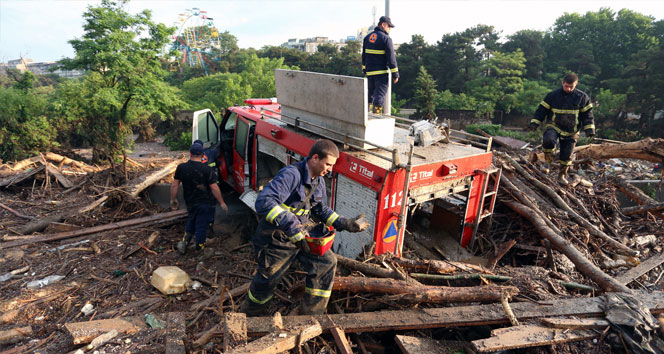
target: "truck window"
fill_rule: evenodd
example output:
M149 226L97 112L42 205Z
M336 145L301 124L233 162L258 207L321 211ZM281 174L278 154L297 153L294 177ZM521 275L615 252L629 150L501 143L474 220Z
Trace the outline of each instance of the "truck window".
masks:
M246 161L246 153L247 141L249 130L249 124L243 120L239 119L236 124L235 149L242 160Z
M217 143L218 136L218 132L217 123L214 116L211 112L204 112L196 116L198 129L198 139L202 140L206 144L208 143L213 144Z

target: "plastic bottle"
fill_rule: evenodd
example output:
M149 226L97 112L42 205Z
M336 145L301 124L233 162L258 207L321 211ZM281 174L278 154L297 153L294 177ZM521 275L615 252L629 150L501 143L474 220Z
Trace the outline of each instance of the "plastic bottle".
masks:
M27 284L28 289L38 289L43 287L54 283L64 278L66 276L60 275L52 275L41 279L32 281Z

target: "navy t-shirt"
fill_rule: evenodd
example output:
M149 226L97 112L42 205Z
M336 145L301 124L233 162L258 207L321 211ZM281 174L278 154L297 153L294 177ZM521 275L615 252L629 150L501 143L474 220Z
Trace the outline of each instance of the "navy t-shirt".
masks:
M179 164L175 172L174 178L182 182L185 201L188 207L205 203L210 204L215 204L216 200L212 194L209 186L217 182L217 175L214 169L201 162L189 160L188 162Z

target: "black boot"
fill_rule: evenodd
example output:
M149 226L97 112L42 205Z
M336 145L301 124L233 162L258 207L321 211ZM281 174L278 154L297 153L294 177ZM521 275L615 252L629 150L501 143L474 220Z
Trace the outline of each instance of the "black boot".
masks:
M179 252L184 255L186 253L188 245L191 241L193 239L193 235L189 233L185 232L185 234L180 242L178 242L177 247L176 247Z

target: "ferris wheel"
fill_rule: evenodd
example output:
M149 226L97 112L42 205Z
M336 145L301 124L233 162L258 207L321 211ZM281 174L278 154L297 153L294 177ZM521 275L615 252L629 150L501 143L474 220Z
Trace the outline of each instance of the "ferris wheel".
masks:
M208 17L207 11L203 11L198 8L192 8L190 9L185 9L185 12L178 15L178 20L174 22L173 26L177 28L175 32L171 37L173 49L181 53L181 57L178 63L180 73L185 66L194 67L201 67L205 70L205 74L208 75L208 65L210 61L218 59L214 53L214 49L220 48L219 36L219 32L214 23L212 17Z

